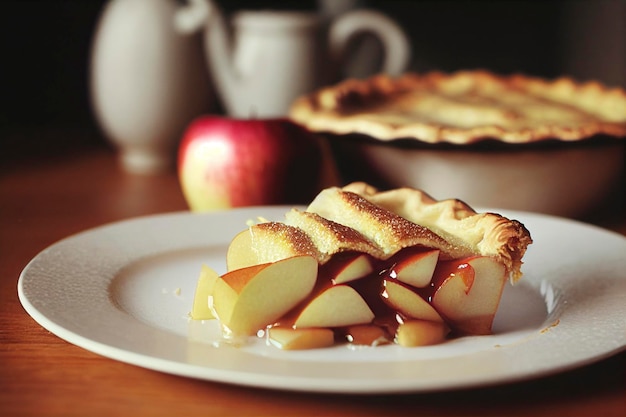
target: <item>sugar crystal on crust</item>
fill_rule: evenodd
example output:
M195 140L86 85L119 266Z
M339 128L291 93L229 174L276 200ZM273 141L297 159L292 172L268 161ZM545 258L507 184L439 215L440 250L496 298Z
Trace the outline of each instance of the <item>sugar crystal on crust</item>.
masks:
M453 245L429 229L404 218L391 211L372 203L358 194L342 190L336 187L331 187L321 192L308 207L307 211L313 212L328 219L355 229L378 245L383 251L386 257L391 256L402 248L419 245L434 248L441 250L443 258L456 258L466 256L475 255L476 253L466 248Z
M320 262L323 263L327 262L331 256L337 253L347 251L355 251L369 254L375 258L381 258L385 256L383 250L357 230L347 226L325 218L314 213L293 209L285 214L287 224L297 227L305 232L311 239L317 247L320 253Z

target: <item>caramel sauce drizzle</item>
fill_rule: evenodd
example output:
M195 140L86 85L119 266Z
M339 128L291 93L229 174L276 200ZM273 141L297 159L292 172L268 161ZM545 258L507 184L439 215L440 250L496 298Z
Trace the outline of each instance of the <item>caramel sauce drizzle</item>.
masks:
M423 288L417 288L397 280L394 268L403 259L419 252L425 252L432 249L423 247L412 247L403 249L387 260L380 260L367 255L373 267L373 272L363 277L344 283L357 291L365 301L375 316L371 323L333 328L337 344L346 342L355 345L367 345L371 346L394 343L395 334L399 325L410 318L395 309L386 301L384 284L384 280L393 280L404 287L416 293L430 303L438 288L459 269L465 268L469 266L466 262L455 260L439 261L434 272L430 284ZM332 277L336 276L338 271L352 257L364 254L353 252L343 252L334 255L326 264L320 266L315 287L309 296L277 321L266 327L285 327L296 328L295 323L300 314L309 303L323 292L334 285Z

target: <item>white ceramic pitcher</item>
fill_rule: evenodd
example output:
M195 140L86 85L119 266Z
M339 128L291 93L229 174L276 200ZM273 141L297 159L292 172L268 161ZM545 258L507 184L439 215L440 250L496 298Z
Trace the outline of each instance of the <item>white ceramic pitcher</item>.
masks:
M91 60L91 97L95 116L107 138L118 147L123 168L134 173L156 173L173 167L178 142L186 125L196 116L212 109L215 99L203 57L202 39L199 33L190 33L177 27L176 17L179 12L185 13L176 0L111 0L104 7L94 35Z
M330 21L325 21L320 14L294 11L242 11L235 14L232 20L233 37L228 22L212 0L189 0L187 7L187 15L180 15L179 24L188 30L204 20L205 51L214 80L214 85L228 114L234 117L278 117L286 115L294 99L301 95L350 75L342 73L341 65L348 42L354 37L362 33L371 33L379 38L384 48L385 58L380 71L394 75L406 70L410 55L410 45L404 31L390 18L378 12L364 9L349 11Z

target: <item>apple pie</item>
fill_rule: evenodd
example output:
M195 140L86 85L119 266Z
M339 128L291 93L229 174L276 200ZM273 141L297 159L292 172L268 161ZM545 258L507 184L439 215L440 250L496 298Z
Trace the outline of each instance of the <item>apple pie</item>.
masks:
M408 73L397 78L381 75L362 80L353 79L321 89L295 101L290 112L292 119L313 131L338 135L361 134L382 141L401 139L416 140L421 143L448 143L463 145L489 139L515 144L536 142L547 139L574 141L598 135L617 137L626 137L626 93L623 89L607 87L597 82L578 83L567 77L549 80L521 75L499 76L486 71L461 71L451 74L433 72L424 74Z
M306 209L291 209L285 215L284 221L258 221L232 238L226 255L227 272L221 276L204 266L198 284L191 316L195 319L218 318L226 340L239 341L248 337L262 335L271 343L283 349L317 348L342 343L371 346L395 343L404 346L419 346L437 343L458 335L489 335L504 286L507 281L515 282L521 278L522 259L532 237L522 223L494 213L478 213L460 200L435 200L421 190L404 188L381 191L364 182L354 182L342 188L332 187L322 190Z

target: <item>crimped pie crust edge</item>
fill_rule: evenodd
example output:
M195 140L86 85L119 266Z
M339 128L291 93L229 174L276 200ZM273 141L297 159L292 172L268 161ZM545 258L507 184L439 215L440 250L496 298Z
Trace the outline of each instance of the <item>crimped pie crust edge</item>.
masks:
M413 139L428 143L441 143L468 144L487 139L493 139L508 143L530 143L548 139L555 139L563 141L575 141L598 135L617 137L626 137L626 91L619 88L610 88L594 81L578 83L568 76L550 80L518 74L507 76L499 76L484 70L460 71L450 74L432 72L424 74L408 73L396 78L385 75L378 75L362 80L350 79L299 98L293 103L290 113L292 119L313 131L337 134L363 134L378 140ZM360 115L360 109L389 100L392 96L420 88L439 89L477 89L502 88L541 99L571 106L591 114L593 119L576 126L571 126L548 123L525 129L509 129L497 124L464 128L416 121L397 124L367 118L367 115Z

